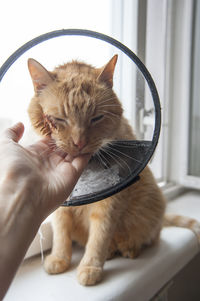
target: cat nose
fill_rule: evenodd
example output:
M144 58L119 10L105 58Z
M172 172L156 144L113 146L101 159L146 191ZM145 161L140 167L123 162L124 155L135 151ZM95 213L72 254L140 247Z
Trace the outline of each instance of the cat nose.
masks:
M79 150L82 150L86 145L86 141L84 139L75 141L73 139L73 143L75 147L76 146Z

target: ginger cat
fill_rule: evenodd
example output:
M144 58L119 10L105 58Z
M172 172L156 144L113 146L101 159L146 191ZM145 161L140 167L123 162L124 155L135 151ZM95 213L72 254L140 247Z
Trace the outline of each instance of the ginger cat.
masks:
M72 254L72 241L76 241L85 247L85 252L78 268L77 277L80 284L85 285L94 285L102 279L104 261L119 252L123 257L136 258L144 248L157 242L164 222L165 200L150 170L147 166L140 175L140 180L122 191L102 201L78 207L60 207L54 214L52 225L53 229L53 245L51 255L47 256L44 266L46 271L51 274L61 273L69 268ZM58 67L52 72L48 71L35 60L29 58L28 65L34 86L35 94L31 101L28 111L32 124L37 133L43 136L50 135L55 140L56 146L73 156L86 153L95 153L109 142L113 140L134 140L135 137L127 121L123 116L123 112L120 102L113 90L113 75L117 59L116 54L104 67L97 69L87 64L75 61ZM176 224L175 218L172 223Z

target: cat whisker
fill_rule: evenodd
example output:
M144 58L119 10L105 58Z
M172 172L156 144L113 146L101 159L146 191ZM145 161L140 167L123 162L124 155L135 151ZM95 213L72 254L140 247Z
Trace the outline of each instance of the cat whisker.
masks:
M113 155L114 154L110 154L110 152L106 150L102 149L100 150L106 153L105 154L111 157L112 160L113 158L114 162L116 162L123 170L124 168L121 164Z
M134 144L129 144L131 145L127 144L123 144L125 143L122 141L114 141L110 142L113 147L118 146L121 148L128 149L133 149ZM127 140L125 141L130 141L131 142L135 140Z
M109 142L112 144L110 145L116 146L114 145L119 146L120 146L121 149L121 147L126 148L131 148L132 150L133 146L132 144L128 145L129 144L124 144L124 142L119 140L120 141L115 141ZM134 140L129 140L131 139L125 141L129 141L131 142Z
M125 160L124 160L119 156L112 152L112 150L110 151L106 149L106 151L102 149L102 151L103 151L113 159L117 164L118 165L123 169L128 168L130 174L131 174L131 170L129 166ZM125 165L124 167L122 164L122 163ZM119 161L120 159L120 163Z
M102 163L102 165L108 167L110 164L109 160L102 154L101 149L98 151L98 154Z
M121 105L119 104L107 104L105 105L100 106L102 107L121 107Z
M104 94L100 94L98 95L97 93L96 98L98 102L99 99L99 103L98 104L100 105L104 103L107 103L108 101L112 101L116 102L117 97L115 96L111 96L110 93L107 95L103 93Z
M142 163L140 160L136 159L135 158L128 155L123 152L122 152L117 149L111 146L113 145L109 143L105 146L108 147L110 149L111 149L128 158L139 163Z
M107 98L97 104L101 105L108 102L109 101L116 100L116 97L109 97L111 98Z
M103 92L101 91L97 93L98 98L100 96L105 96L106 94L110 95L110 88L106 88L106 90L105 88Z
M103 159L99 151L98 153L97 151L96 155L99 161L102 166L106 166L106 163Z
M100 151L103 156L102 152L104 152L106 154L111 154L116 157L119 157L115 155L117 154L113 153L114 152L110 149L108 149L107 144L103 146L100 150ZM108 159L104 156L109 163L109 166L111 164ZM117 162L116 159L115 161ZM120 159L121 161L121 158Z
M115 100L116 98L116 97L108 95L108 97L105 97L107 95L102 95L100 96L105 96L101 98L104 98L100 100L99 104L105 103L109 101L110 100Z

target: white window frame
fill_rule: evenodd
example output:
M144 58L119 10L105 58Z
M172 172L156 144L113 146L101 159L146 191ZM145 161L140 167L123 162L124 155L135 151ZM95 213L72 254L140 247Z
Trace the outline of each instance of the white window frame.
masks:
M183 138L185 134L185 138L182 139L182 144L185 151L182 154L182 162L181 166L182 168L181 172L180 183L185 186L195 188L200 188L200 177L195 176L191 175L188 174L189 166L189 150L190 140L189 138L190 134L189 130L190 126L190 104L192 100L191 97L191 85L192 51L192 44L193 36L191 32L192 31L193 21L193 17L194 1L191 1L187 3L187 8L185 9L189 10L188 20L188 42L183 45L188 44L187 51L186 53L185 51L185 56L184 60L186 65L185 72L187 73L183 76L187 77L187 83L185 86L185 104L182 115L182 120L184 120L183 126L182 128L183 132L182 136Z
M200 180L199 178L188 175L189 141L189 119L191 90L191 63L193 16L193 10L194 0L187 0L177 1L169 0L168 6L170 19L168 33L168 38L169 42L168 53L169 68L167 84L168 98L170 99L169 114L169 133L168 164L168 169L167 174L168 180L186 187L193 187L195 188L200 187Z
M168 1L166 0L161 1L157 0L147 0L147 11L146 38L145 53L146 51L145 60L145 64L147 68L151 74L155 82L158 92L160 98L161 110L164 106L165 109L161 111L162 116L161 125L161 131L159 140L158 145L155 152L153 161L150 165L153 171L155 170L159 170L160 178L157 177L157 181L165 185L169 180L167 177L167 163L166 161L168 149L167 145L168 143L168 113L167 108L169 104L169 101L167 97L166 84L167 71L168 55L166 50L168 45L167 35L168 7Z
M137 46L137 18L138 4L138 0L133 1L129 0L124 1L122 0L112 0L112 13L113 13L111 17L112 21L112 36L118 40L129 48L134 52L136 52ZM120 71L120 77L114 79L114 88L120 100L126 99L125 115L129 119L132 126L134 126L135 106L133 105L133 101L136 92L135 87L133 87L134 80L136 75L133 71L133 65L124 61L123 57L119 56L119 59L117 64ZM122 88L125 87L125 89Z

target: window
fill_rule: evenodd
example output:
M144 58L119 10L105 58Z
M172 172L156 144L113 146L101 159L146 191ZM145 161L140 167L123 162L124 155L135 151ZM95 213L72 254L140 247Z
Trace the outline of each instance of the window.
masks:
M193 29L191 45L190 70L190 91L189 95L190 103L188 114L186 117L188 130L187 133L187 138L188 146L186 154L185 175L185 182L187 181L186 185L188 185L196 188L200 188L200 162L199 158L200 150L200 89L199 85L200 71L200 1L194 1L192 17L193 19Z
M137 15L133 15L133 4L127 1L124 6L123 24L126 34L122 39L125 44L129 43L130 35L128 35L130 22L128 18L132 10L132 19L136 18L136 26L131 25L137 37L136 41L132 42L132 48L145 64L152 76L156 84L160 97L162 112L162 125L159 143L150 165L157 180L162 183L187 187L200 188L200 161L198 156L200 148L199 132L200 128L199 120L200 116L199 95L200 46L199 42L200 38L200 6L199 1L175 1L143 0L134 2L137 10ZM136 81L137 85L135 95L132 94L132 100L138 96L138 90L143 99L139 106L135 105L135 110L131 111L132 117L136 123L132 123L135 129L139 131L139 136L148 138L154 124L153 123L152 104L149 99L144 83L140 81L140 77L136 74Z
M200 162L198 159L200 152L200 103L199 99L200 93L199 81L200 75L200 1L195 1L194 18L193 41L192 57L191 60L192 60L191 81L191 102L189 122L189 143L190 145L188 163L188 174L196 177L200 177Z
M169 134L168 141L168 161L167 176L169 180L187 187L200 188L199 172L200 160L198 155L199 145L199 117L200 113L199 100L199 47L199 34L200 10L199 1L185 1L169 1L169 20L168 33L167 37L169 41L168 46L168 75L166 79L166 91L169 99L168 114L168 130Z

